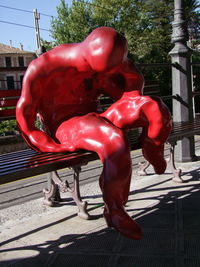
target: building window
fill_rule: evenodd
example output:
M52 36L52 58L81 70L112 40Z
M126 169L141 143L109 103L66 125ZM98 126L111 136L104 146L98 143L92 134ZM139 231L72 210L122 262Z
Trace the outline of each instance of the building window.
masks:
M24 75L20 75L19 78L20 76L20 90L22 88L22 84Z
M19 68L20 67L24 67L24 57L18 57Z
M15 85L14 76L7 76L7 89L15 89Z
M12 67L11 58L12 57L5 57L6 65L6 67Z

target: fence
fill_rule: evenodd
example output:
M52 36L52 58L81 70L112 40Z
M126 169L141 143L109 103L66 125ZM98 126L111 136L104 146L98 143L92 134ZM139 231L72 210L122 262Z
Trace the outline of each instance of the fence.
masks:
M145 80L149 80L154 81L158 83L160 88L160 94L163 100L169 108L173 114L172 105L172 98L177 99L178 102L178 96L172 96L172 64L168 63L155 63L153 64L137 64L137 65L141 70L144 76ZM200 63L192 63L193 83L193 87L194 105L195 113L200 113L200 104L199 106L200 100L200 68L199 70ZM4 72L4 74L7 69L10 73L11 70L16 71L24 71L27 69L25 68L20 67L16 67L14 68L0 68L0 72ZM7 90L12 89L21 89L22 85L22 80L15 80L13 81L14 85L14 88L9 88L8 86ZM2 82L7 82L7 80L3 79L5 80L0 80ZM5 87L1 89L3 90L7 89Z
M194 100L195 112L196 114L200 114L200 70L199 66L200 68L200 63L194 63L192 64L193 70L193 92Z

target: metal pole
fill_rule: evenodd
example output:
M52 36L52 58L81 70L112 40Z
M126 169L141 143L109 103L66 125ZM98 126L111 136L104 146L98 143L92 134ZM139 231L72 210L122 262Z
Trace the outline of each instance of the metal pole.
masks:
M35 9L33 10L34 18L34 22L35 30L36 40L37 50L37 54L40 54L41 50L40 34L39 25L40 13L37 12L37 9Z
M172 24L173 28L172 39L173 44L174 42L174 47L169 54L170 54L173 66L172 67L172 86L173 94L178 96L179 101L173 99L173 121L178 122L191 121L194 117L193 112L194 112L192 96L192 89L191 66L191 61L192 51L187 45L188 36L188 32L184 18L183 0L174 0L174 20ZM182 162L187 161L192 161L195 156L194 141L194 137L189 138L185 138L181 141L179 141L176 147L175 159Z

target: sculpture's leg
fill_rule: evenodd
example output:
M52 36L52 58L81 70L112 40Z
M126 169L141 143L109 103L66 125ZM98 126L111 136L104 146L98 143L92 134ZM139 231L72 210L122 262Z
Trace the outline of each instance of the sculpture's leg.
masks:
M147 161L143 161L145 162L139 162L138 166L139 164L139 170L137 171L137 175L142 176L146 176L147 174L146 170L150 165L151 164Z
M177 169L175 165L174 154L174 153L176 142L169 142L170 146L170 155L169 164L171 168L172 172L174 176L173 176L172 180L177 183L182 183L183 181L181 177L181 173L182 173L181 169Z
M116 127L105 119L100 117L96 114L88 114L81 117L76 117L61 124L57 131L56 136L59 141L64 144L73 144L76 149L85 149L96 152L99 156L103 164L103 172L100 179L100 187L101 187L105 204L105 210L104 215L108 225L115 228L117 230L122 234L133 239L140 239L142 235L140 227L136 223L127 213L124 208L124 204L127 202L131 177L131 162L130 151L128 141L123 131Z
M103 152L100 156L103 160L103 171L100 178L100 185L103 195L103 199L105 203L104 216L109 227L112 227L119 231L121 234L133 239L140 239L142 236L141 230L139 226L127 213L124 208L128 198L131 178L132 166L129 147L128 142L125 136L116 129L116 134L112 144L104 144Z
M130 183L131 173L131 161L129 152L126 148L123 152L123 156L118 150L115 155L114 160L112 163L108 160L105 160L104 165L103 172L100 178L100 187L101 187L105 204L104 215L108 226L114 228L127 237L134 239L140 239L142 235L140 228L134 220L128 215L123 206L127 202L128 196ZM123 164L120 162L123 158Z

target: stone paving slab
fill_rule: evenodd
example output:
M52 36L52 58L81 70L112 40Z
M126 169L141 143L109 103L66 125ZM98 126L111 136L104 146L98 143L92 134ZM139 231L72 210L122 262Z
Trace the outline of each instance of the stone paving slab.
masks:
M140 177L133 174L129 200L126 208L129 214L141 225L144 235L143 240L136 241L123 237L114 230L107 227L102 216L102 199L97 181L81 187L82 194L89 203L90 213L94 216L94 220L84 221L76 216L77 209L71 201L55 208L48 208L41 205L42 199L35 200L16 206L1 210L0 239L0 266L12 266L16 267L27 266L66 266L73 267L80 266L89 267L120 266L154 267L200 267L200 162L178 164L182 169L185 183L179 184L172 182L172 176L168 169L164 175L154 175L152 169L148 170L151 175ZM68 198L67 194L62 197Z

